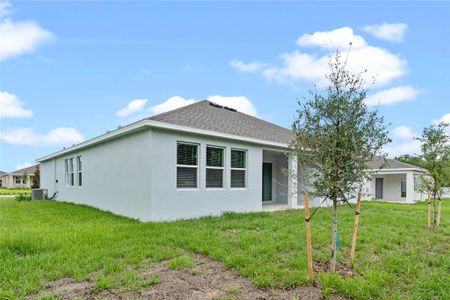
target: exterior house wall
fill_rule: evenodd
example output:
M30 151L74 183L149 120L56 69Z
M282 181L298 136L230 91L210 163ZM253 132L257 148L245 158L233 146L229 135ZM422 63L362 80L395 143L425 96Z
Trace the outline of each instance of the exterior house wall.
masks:
M56 200L89 205L97 208L144 221L150 220L151 204L150 193L151 187L150 177L152 165L150 153L151 145L151 129L145 130L128 135L62 156L41 162L41 188L46 188L50 197L56 190L58 194ZM82 187L78 186L76 161L74 162L75 186L67 186L65 181L65 158L75 157L82 155Z
M198 217L208 215L219 215L225 211L243 212L262 211L262 171L263 151L261 147L253 144L222 139L192 134L182 133L160 129L153 129L151 154L152 170L150 182L152 182L151 195L152 202L151 219L156 221ZM176 189L176 167L177 145L178 141L199 144L199 187L195 189ZM205 172L206 163L205 154L207 145L225 147L225 165L224 188L209 189L205 188L206 177ZM230 152L231 148L247 150L247 188L230 189Z
M273 152L263 151L263 162L268 163L272 163L272 202L277 203L288 204L288 176L282 171L288 169L288 157L282 152L277 153Z

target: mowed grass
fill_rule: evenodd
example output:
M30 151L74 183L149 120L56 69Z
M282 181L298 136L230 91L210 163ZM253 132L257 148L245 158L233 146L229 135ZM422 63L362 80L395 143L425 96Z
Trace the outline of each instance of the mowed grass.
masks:
M19 298L43 289L46 282L68 277L81 281L89 279L94 280L96 289L144 290L159 282L158 277L144 278L139 271L150 267L156 262L166 260L170 268L191 268L194 263L190 253L202 253L222 262L261 287L288 288L307 284L306 273L305 231L303 210L293 210L274 213L253 213L245 214L227 213L220 217L212 217L167 223L142 223L84 206L48 201L17 202L12 199L0 199L0 297L5 298ZM450 226L450 200L443 200L441 227L428 229L426 225L426 204L405 205L388 203L363 202L356 258L353 267L355 276L344 278L337 274L319 273L316 280L326 295L338 294L357 299L450 299L450 293ZM312 230L313 256L315 260L328 261L330 254L331 226L331 208L321 208L312 219ZM340 206L338 212L341 249L337 256L341 263L349 264L348 260L353 227L354 213L348 206Z

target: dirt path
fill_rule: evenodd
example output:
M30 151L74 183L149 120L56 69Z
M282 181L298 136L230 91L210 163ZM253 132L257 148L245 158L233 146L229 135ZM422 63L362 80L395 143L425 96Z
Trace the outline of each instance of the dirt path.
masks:
M36 295L32 295L27 299L34 299L46 295L54 295L62 299L72 299L78 297L84 299L179 299L187 300L220 299L300 299L316 300L323 299L321 290L314 287L300 287L291 290L273 289L260 289L247 279L238 275L233 271L225 268L221 263L204 256L196 255L194 268L190 269L173 270L168 268L165 261L152 266L152 268L141 273L146 279L156 275L159 279L159 283L141 292L132 292L117 290L98 291L94 287L92 282L75 282L70 279L64 279L49 283L46 289ZM339 296L334 296L327 299L346 299Z

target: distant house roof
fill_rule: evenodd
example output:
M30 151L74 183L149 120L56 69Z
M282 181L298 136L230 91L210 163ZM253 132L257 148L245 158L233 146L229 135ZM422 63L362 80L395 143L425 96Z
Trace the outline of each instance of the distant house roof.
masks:
M14 175L22 175L26 172L29 175L33 175L35 173L37 164L32 166L10 172L9 174Z
M239 112L234 109L216 104L207 100L203 100L190 105L179 108L168 112L153 116L147 119L156 121L217 132L279 143L288 144L292 136L292 131L288 129L268 122L252 116Z
M0 170L0 177L7 174L8 173Z
M422 168L414 165L402 162L392 159L385 159L381 157L376 157L371 161L368 163L370 169L417 169L422 170L426 170Z

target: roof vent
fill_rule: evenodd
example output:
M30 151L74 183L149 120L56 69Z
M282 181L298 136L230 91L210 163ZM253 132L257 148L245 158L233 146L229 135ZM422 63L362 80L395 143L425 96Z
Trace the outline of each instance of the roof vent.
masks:
M238 111L236 109L224 106L224 109L226 109L230 111L234 112Z
M222 108L224 107L220 105L213 102L211 102L208 104L214 107L221 108Z

